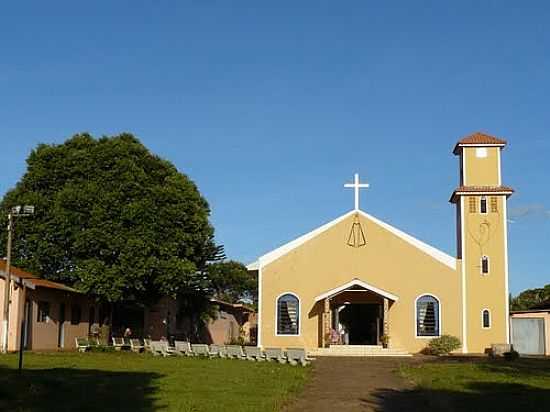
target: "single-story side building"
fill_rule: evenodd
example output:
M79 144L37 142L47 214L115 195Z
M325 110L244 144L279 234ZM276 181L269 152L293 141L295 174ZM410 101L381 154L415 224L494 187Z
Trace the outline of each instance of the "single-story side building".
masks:
M540 308L511 312L511 331L512 343L515 350L524 355L543 355L550 356L550 301L545 305L541 305Z
M8 337L8 351L15 351L19 349L21 338L26 349L39 350L73 349L75 345L75 337L89 335L89 318L93 315L94 319L99 319L95 312L98 310L91 299L85 295L65 285L43 279L12 266L11 271L11 298ZM6 282L6 261L0 261L0 307L3 308ZM0 314L0 324L3 325L3 310ZM22 322L26 320L24 329L22 332Z
M163 338L188 340L211 344L227 344L239 340L250 345L256 343L256 313L254 309L244 304L235 304L211 298L211 302L216 308L216 316L203 324L180 312L177 299L166 297L159 300L157 304L144 311L144 322L143 335L155 340Z
M75 350L75 337L88 337L93 329L101 331L101 342L106 345L110 340L110 335L121 337L127 327L131 329L134 337L158 339L162 337L183 339L212 344L225 344L239 340L252 344L256 344L256 314L254 309L242 304L235 304L213 299L212 303L217 307L216 317L204 323L181 314L177 300L167 297L160 299L157 304L149 308L138 307L130 304L123 304L111 306L97 303L95 299L61 283L49 281L12 266L11 271L11 298L8 337L8 351L19 351L21 339L26 350ZM0 259L0 308L3 308L6 262ZM0 325L3 325L3 311L0 311Z

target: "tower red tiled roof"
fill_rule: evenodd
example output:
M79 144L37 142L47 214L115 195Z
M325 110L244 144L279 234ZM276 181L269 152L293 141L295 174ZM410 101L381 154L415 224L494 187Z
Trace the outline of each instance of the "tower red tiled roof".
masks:
M460 154L460 146L471 145L477 145L481 146L486 145L496 145L505 146L507 143L507 141L496 137L479 132L478 132L463 138L457 143L454 149L454 154Z
M481 194L502 193L508 196L514 193L514 189L506 186L460 186L454 191L451 197L450 202L454 203L459 195L477 194Z

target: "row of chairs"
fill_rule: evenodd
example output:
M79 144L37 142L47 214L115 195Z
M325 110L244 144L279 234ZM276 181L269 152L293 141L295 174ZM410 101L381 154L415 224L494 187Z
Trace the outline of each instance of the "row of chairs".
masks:
M275 361L281 363L288 363L292 365L300 365L305 366L309 364L312 359L308 358L305 349L301 348L287 348L285 352L280 348L267 348L263 350L257 347L233 345L222 345L192 344L186 341L175 341L174 346L170 346L167 341L151 341L150 351L156 356L162 356L166 357L173 356L195 356L213 358L217 358L240 359L254 361Z
M132 338L112 337L112 346L117 350L130 350L138 353L146 351L151 353L156 356L185 356L189 357L193 356L215 358L242 359L261 362L262 361L273 361L295 365L299 364L305 366L309 364L312 359L307 356L305 349L301 348L288 348L284 350L280 348L270 348L262 349L257 347L233 345L222 345L192 344L186 341L175 341L174 346L170 346L167 341L155 341L148 339L143 340ZM76 337L76 346L79 351L85 352L93 346L100 346L99 341L95 342L93 338Z
M135 352L141 352L145 350L145 344L138 339L127 339L119 337L112 337L112 347L116 350L131 350ZM98 338L92 337L76 337L75 339L76 347L79 352L85 352L89 350L93 347L99 346L103 346L100 342Z

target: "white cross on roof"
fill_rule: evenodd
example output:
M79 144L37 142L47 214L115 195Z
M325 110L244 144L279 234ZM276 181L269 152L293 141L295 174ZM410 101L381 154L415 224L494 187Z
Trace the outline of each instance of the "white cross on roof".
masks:
M354 178L354 182L352 183L347 183L343 186L346 188L352 188L354 189L355 197L355 210L359 210L359 199L360 197L359 190L365 188L363 189L369 188L369 184L367 183L360 183L359 174L355 172Z

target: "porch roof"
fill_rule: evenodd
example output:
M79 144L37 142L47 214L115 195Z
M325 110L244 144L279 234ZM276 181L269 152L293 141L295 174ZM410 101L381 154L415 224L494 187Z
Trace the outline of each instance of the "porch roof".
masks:
M333 289L326 292L316 297L315 300L317 302L323 300L327 298L331 298L345 291L354 286L359 286L369 291L373 292L377 294L393 301L398 301L399 297L391 293L376 287L365 282L357 278L355 278L345 284Z

